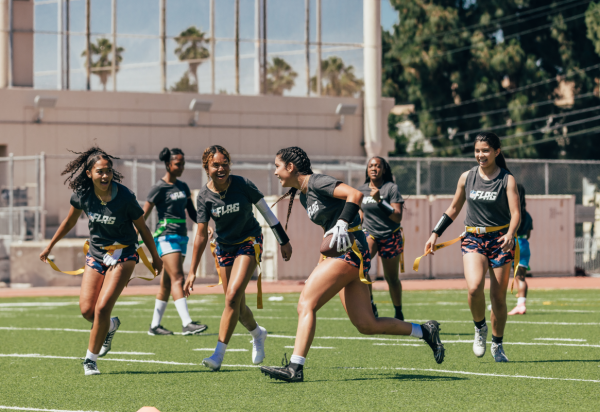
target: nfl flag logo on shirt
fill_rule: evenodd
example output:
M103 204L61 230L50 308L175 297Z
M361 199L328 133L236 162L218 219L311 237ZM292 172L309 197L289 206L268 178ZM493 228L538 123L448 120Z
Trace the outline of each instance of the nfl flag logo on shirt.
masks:
M477 197L477 191L473 190L470 193L470 198L474 200L477 199L478 195Z

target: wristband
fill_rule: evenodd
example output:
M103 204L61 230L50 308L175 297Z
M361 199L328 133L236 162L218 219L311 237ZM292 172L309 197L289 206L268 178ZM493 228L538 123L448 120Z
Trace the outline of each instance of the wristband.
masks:
M439 236L441 236L446 229L453 223L453 221L445 212L431 233L435 233Z
M381 201L377 203L378 208L389 215L393 214L395 211L393 207L386 201L385 200L381 200Z
M281 224L282 223L278 223L270 228L272 229L272 230L279 244L282 245L289 243L289 238L286 233Z
M346 202L344 207L338 219L346 221L347 223L351 223L354 219L358 213L360 208L357 204L349 202Z

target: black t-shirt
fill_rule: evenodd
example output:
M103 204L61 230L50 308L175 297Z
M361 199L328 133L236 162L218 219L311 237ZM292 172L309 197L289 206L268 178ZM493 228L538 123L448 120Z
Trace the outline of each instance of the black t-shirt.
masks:
M177 179L174 184L170 184L161 179L151 188L147 197L147 201L154 204L157 210L159 222L157 224L157 228L160 226L163 219L186 219L186 211L187 199L191 196L191 192L187 184ZM174 234L182 236L187 236L186 223L168 223L161 236Z
M388 238L400 227L400 223L397 223L390 219L388 214L380 209L377 202L370 196L371 190L368 182L358 188L364 195L361 207L363 212L363 228L367 230L369 234L378 239ZM379 189L381 199L384 200L390 204L395 203L405 203L399 191L397 184L393 182L385 182Z
M206 223L212 218L215 222L216 239L219 244L232 245L239 243L250 237L255 237L261 235L261 228L253 213L252 206L265 197L250 180L240 176L230 175L231 182L223 199L205 185L199 192L197 198L197 223Z
M533 224L531 215L526 211L525 210L525 214L522 217L521 223L518 230L517 231L517 235L520 236L527 236L528 232L533 229Z
M102 247L116 244L129 245L121 253L126 254L133 253L137 248L137 236L133 222L143 216L143 210L136 199L135 194L122 184L112 182L113 199L102 206L101 202L92 189L83 194L76 192L72 194L70 202L73 207L84 211L89 218L90 244L89 253L95 258L101 261L106 252Z

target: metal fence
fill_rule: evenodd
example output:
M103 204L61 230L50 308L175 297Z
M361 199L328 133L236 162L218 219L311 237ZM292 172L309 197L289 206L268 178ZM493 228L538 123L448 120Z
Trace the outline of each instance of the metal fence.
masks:
M600 272L600 255L598 247L598 242L596 239L588 237L580 237L575 239L575 262L576 268L582 269L587 273L596 273Z

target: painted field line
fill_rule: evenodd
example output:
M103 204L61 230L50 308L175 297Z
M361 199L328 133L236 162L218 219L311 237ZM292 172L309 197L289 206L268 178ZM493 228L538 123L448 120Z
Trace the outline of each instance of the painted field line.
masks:
M310 349L335 349L335 347L331 347L315 346L311 346ZM293 349L295 347L293 346L284 346L284 348L289 348Z
M153 353L139 352L135 352L115 351L110 351L111 355L156 355Z
M381 346L405 346L418 347L423 346L423 344L415 343L411 344L397 343L375 343L372 345ZM447 342L442 342L445 343Z
M561 338L535 338L532 340L538 340L557 341L562 341L581 342L585 342L588 340L584 339L579 339Z
M249 350L247 349L229 349L229 348L225 351L228 352L246 352ZM194 351L210 351L212 352L216 349L212 348L198 348L196 349L191 349Z
M554 342L550 343L534 342L510 342L504 341L503 344L508 345L538 346L556 346L577 347L596 348L600 348L600 345L580 344L558 343ZM417 344L397 344L392 343L388 344L384 343L375 343L372 345L387 346L421 346L425 343ZM472 344L474 341L464 340L444 340L441 342L445 344L456 343L463 343ZM491 342L487 342L487 345L491 345Z
M57 328L32 328L10 327L0 327L0 330L27 331L54 331L71 332L90 333L90 329L79 330L81 329ZM119 333L140 334L147 334L147 331L133 331L119 330Z
M363 368L357 367L355 368L341 368L341 369L374 370L399 370L406 371L427 372L431 372L462 375L470 375L490 377L516 378L521 379L547 380L568 381L581 382L600 383L600 380L569 378L544 377L524 375L509 375L503 374L483 373L463 371L459 371L435 369L404 368L399 367L395 368Z
M600 326L600 323L596 322L578 323L580 322L563 322L529 321L507 321L507 324L520 324L543 325L571 326ZM440 324L449 323L462 323L471 324L474 322L471 320L437 320ZM406 321L422 322L426 322L432 319L414 319ZM321 319L317 317L318 320Z
M72 410L46 409L34 408L22 407L10 406L6 406L0 405L0 409L9 410L29 411L33 411L54 412L98 412L96 411L86 411L76 410L78 411Z
M23 307L21 308L30 307L59 307L64 306L79 305L79 301L71 301L67 302L16 302L0 303L0 308L4 308ZM136 301L119 301L114 305L121 306L128 306L137 305L144 302Z

